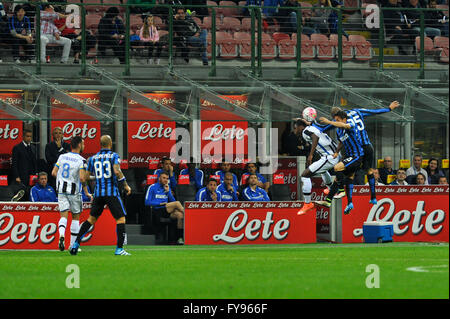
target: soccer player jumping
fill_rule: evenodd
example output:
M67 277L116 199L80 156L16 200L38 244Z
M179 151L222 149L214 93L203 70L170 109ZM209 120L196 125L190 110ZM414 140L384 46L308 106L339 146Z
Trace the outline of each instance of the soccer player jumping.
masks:
M337 128L336 132L339 140L339 144L337 149L333 156L335 159L338 155L343 146L345 150L345 158L334 166L334 169L336 173L336 178L332 185L329 193L325 201L317 202L330 208L333 197L337 192L340 185L345 184L348 203L344 211L344 214L348 214L353 208L352 198L353 186L353 180L356 170L360 168L364 152L362 146L358 137L358 133L356 128L356 124L349 119L345 111L342 110L334 114L334 122L322 117L318 120L325 124L331 125Z
M94 197L89 217L81 226L77 237L70 251L70 254L76 255L83 237L95 223L102 213L105 205L107 205L117 224L116 228L117 234L117 246L115 251L115 255L131 255L122 248L126 237L125 226L125 220L126 212L120 196L120 190L124 189L127 195L131 195L131 189L127 183L125 177L120 168L120 162L119 155L112 151L112 141L110 135L105 135L100 137L101 150L96 154L89 158L87 169L87 173L95 177L96 181L96 186L94 192Z
M370 203L377 204L375 189L375 179L373 174L374 156L374 151L367 132L365 128L364 118L375 115L392 111L400 105L398 101L393 101L387 108L375 109L366 109L362 108L358 109L345 110L347 117L347 123L352 123L355 127L364 152L362 160L362 169L366 172L371 193ZM331 117L333 118L342 110L338 107L333 107L331 111Z

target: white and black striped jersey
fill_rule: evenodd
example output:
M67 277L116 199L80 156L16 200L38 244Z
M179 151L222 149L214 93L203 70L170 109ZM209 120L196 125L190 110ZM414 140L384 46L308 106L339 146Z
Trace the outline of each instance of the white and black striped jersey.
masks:
M315 151L322 157L329 155L333 155L337 149L337 145L335 141L330 138L327 134L316 127L311 125L307 127L303 130L302 136L308 143L312 144L312 140L311 135L316 135L319 139L318 144Z
M55 165L58 167L58 171L56 181L56 187L58 193L71 194L79 194L81 191L80 170L86 170L87 164L86 160L78 153L68 152L70 153L61 154L58 159Z

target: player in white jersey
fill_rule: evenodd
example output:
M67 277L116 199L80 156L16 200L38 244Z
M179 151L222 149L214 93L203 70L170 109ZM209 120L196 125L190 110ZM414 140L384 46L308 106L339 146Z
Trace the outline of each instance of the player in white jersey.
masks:
M324 182L327 187L324 193L328 193L330 187L332 183L332 178L329 172L339 161L339 157L334 158L333 154L335 154L337 149L337 144L321 129L325 128L316 122L313 122L310 126L309 123L298 119L297 125L305 127L302 131L302 137L311 144L311 149L306 162L306 169L301 173L302 189L305 203L297 214L300 215L304 214L315 206L311 201L311 192L312 186L311 177L317 175L321 175ZM314 162L312 162L315 153L320 155L320 159Z
M52 175L56 178L56 187L58 195L58 200L60 215L60 219L58 224L59 234L59 248L62 252L65 248L65 233L67 224L68 212L72 212L72 220L70 228L71 236L70 245L71 247L79 232L79 217L82 210L82 202L81 187L83 186L87 195L92 199L92 197L87 189L86 182L86 168L87 164L85 159L80 154L84 148L84 141L80 136L75 136L71 142L71 152L60 155L52 171Z

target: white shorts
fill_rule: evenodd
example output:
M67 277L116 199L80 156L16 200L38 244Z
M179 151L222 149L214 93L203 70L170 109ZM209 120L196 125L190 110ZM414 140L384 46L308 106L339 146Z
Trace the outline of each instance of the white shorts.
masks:
M69 211L69 210L74 214L78 214L82 212L82 198L81 194L77 194L73 195L69 194L59 193L58 196L59 211L62 212Z
M325 157L321 157L318 161L313 162L308 168L311 171L312 175L319 175L324 173L328 171L333 168L338 162L339 164L339 156L335 158L334 159L332 155L329 155Z

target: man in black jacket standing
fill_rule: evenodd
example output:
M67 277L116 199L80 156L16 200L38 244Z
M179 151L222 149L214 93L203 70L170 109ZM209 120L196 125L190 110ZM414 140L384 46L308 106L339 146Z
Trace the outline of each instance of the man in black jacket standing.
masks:
M29 180L31 175L37 174L37 154L35 146L31 144L33 134L31 130L25 129L23 133L23 141L16 145L14 147L12 151L12 176L13 180L26 186L30 186Z
M49 173L49 179L48 183L53 187L55 187L55 178L51 174L51 172L60 155L65 153L70 152L70 145L63 140L63 132L61 127L55 127L52 132L53 141L49 143L45 146L45 156L48 167L46 172Z

